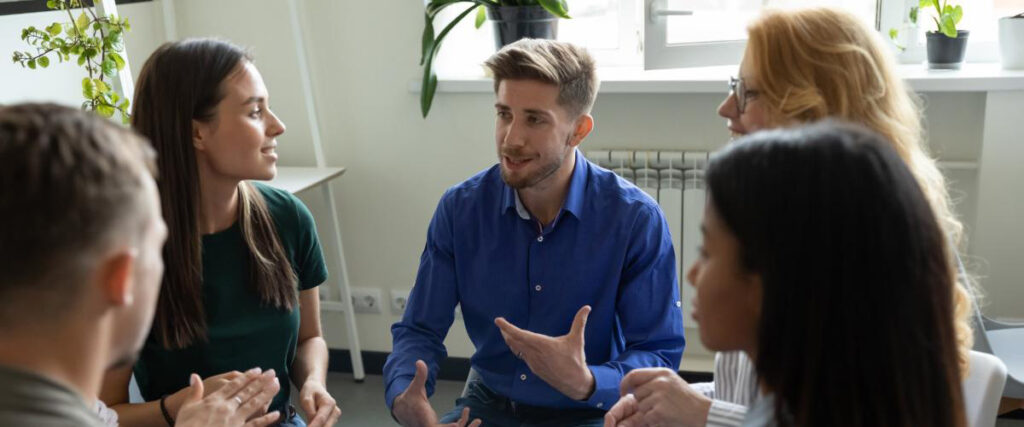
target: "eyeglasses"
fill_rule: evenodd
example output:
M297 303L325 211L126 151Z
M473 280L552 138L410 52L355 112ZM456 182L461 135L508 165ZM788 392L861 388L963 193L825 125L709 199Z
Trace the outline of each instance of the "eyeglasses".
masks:
M730 94L736 96L737 115L742 115L745 111L748 102L752 97L756 97L759 93L758 91L747 89L743 78L730 77L729 84Z

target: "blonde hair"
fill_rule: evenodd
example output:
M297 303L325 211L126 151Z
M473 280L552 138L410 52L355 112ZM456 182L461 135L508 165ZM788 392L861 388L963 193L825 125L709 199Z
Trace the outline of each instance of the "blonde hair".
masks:
M756 76L760 96L768 107L770 120L778 124L813 122L830 117L865 125L887 138L915 176L942 227L956 252L963 244L963 226L953 212L944 177L925 145L921 119L920 101L895 73L893 61L877 33L863 24L859 18L847 12L828 8L812 8L792 11L768 11L749 25L745 57ZM960 280L953 270L954 279L962 285L954 287L954 311L961 366L965 375L973 339L970 319L974 292L969 279Z
M484 64L493 74L495 93L503 80L535 80L559 86L558 104L566 108L572 118L591 112L599 86L595 60L585 49L569 43L550 40L530 39L522 39L503 48L486 60Z

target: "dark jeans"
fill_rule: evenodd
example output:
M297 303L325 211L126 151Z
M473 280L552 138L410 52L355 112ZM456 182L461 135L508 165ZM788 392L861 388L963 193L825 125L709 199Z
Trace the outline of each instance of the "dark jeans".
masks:
M458 420L464 407L470 407L470 420L481 419L483 426L529 426L574 427L603 426L605 411L596 409L566 409L532 406L518 403L498 394L489 388L480 379L468 383L466 395L457 399L455 408L441 418L440 423L451 423Z

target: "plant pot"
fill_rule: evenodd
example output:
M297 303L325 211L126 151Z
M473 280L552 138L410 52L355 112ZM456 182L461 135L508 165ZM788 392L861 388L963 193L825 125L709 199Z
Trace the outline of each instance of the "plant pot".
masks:
M540 6L500 6L498 7L487 7L488 18L492 21L494 27L495 43L496 50L524 38L555 39L557 35L557 28L558 18Z
M1024 13L1013 17L1007 17L999 19L999 41L1002 65L1004 69L1024 69Z
M951 38L940 32L930 32L926 33L927 41L927 53L929 69L960 69L964 60L969 32L966 30L959 30L956 38Z

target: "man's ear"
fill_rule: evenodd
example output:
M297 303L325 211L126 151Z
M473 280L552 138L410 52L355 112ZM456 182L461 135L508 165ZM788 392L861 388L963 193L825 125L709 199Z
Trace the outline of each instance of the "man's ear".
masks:
M138 251L134 248L119 250L104 260L98 271L98 283L102 295L110 304L118 306L127 306L133 303L134 270L138 255Z
M569 139L569 145L573 147L577 146L590 134L594 127L594 118L589 114L582 114L576 121L574 132Z

